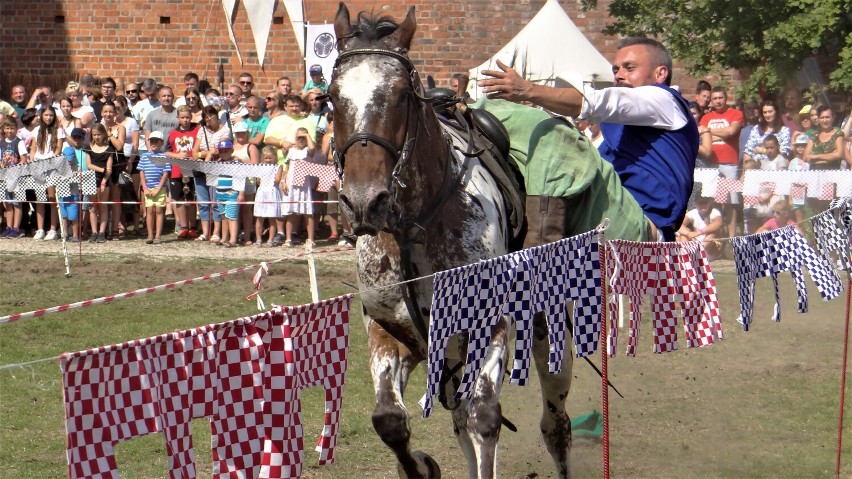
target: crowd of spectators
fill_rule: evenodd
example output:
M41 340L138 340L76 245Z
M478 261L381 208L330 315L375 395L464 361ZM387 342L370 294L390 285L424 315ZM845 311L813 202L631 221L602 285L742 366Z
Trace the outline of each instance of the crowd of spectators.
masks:
M330 163L334 124L326 98L328 83L319 64L309 67L311 80L294 92L292 80L284 75L265 91L257 87L251 74L241 73L236 83L219 90L201 82L196 73L187 73L180 87L165 86L154 79L124 82L85 75L56 92L44 85L29 93L23 85L14 85L9 99L0 103L0 168L65 154L73 170L94 170L99 193L57 199L54 188L47 188L48 203L39 202L29 189L26 199L9 192L0 204L2 238L61 239L61 230L72 243L87 240L93 243L143 237L148 244L162 244L166 217L173 217L176 238L229 246L314 246L320 233L322 242L342 243L337 217L336 188L329 193L315 192L316 180L299 187L292 184L295 162ZM235 188L228 177L220 177L218 185L209 187L202 172L184 174L177 165L159 166L149 158L154 154L176 159L278 164L274 184L268 185L253 177L241 188Z
M827 105L805 104L802 90L792 87L785 88L778 101L769 97L759 102L749 101L739 105L730 105L725 87L712 87L706 82L700 82L689 106L698 124L701 142L696 165L700 168L718 168L720 177L742 179L744 172L750 169L807 171L812 170L839 170L852 168L851 104L846 104L841 114L837 114ZM744 209L739 193L732 193L729 202L718 209L704 199L688 214L679 232L679 240L703 239L712 253L721 254L719 238L765 231L801 221L805 217L804 206L787 197L775 195L773 191L762 188L758 198L758 204ZM807 204L813 214L827 207L827 202L808 199Z

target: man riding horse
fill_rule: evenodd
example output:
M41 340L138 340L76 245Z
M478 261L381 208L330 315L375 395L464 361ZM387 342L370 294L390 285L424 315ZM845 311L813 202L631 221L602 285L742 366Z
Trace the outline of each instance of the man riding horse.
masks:
M482 73L493 77L479 82L490 99L531 102L553 112L599 123L605 140L599 149L600 157L592 152L586 155L535 155L535 151L559 151L561 138L580 136L560 120L521 106L485 100L481 105L503 121L509 132L514 148L527 148L527 168L544 174L540 191L530 191L537 186L527 178L527 216L530 226L526 244L540 244L592 230L605 216L614 221L607 236L642 241L674 241L674 233L682 222L693 184L693 173L698 145L698 131L685 99L671 87L672 59L666 48L656 40L645 38L627 38L620 45L613 65L616 87L597 90L583 84L579 78L566 78L575 88L555 88L535 84L525 80L512 69L498 61L500 71L490 70ZM535 162L548 163L548 168L536 167Z

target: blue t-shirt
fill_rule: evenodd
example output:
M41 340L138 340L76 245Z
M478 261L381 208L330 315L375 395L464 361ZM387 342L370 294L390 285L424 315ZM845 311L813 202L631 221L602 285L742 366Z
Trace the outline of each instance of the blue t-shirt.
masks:
M85 159L85 151L69 145L63 148L62 152L68 161L70 166L74 170L87 171L88 168Z
M157 188L160 184L163 174L171 171L171 165L167 162L163 167L151 161L151 157L155 155L162 155L162 153L152 153L146 152L141 155L138 167L139 170L144 173L145 183L146 188L151 189Z
M605 139L599 148L600 155L612 164L623 185L640 205L644 213L662 233L666 241L674 241L674 231L680 227L686 211L687 203L693 188L695 162L699 142L697 126L689 110L686 100L676 91L664 85L655 85L671 93L686 115L687 123L682 128L672 131L652 127L604 123L600 126Z

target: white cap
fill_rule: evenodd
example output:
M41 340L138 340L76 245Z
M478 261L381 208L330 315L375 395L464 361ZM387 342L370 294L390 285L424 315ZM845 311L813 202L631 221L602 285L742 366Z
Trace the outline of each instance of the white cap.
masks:
M157 139L164 140L164 136L162 132L158 131L152 131L149 135L149 140L153 139Z
M235 123L232 128L233 133L245 132L249 132L249 129L247 125L244 121L240 121L240 122Z

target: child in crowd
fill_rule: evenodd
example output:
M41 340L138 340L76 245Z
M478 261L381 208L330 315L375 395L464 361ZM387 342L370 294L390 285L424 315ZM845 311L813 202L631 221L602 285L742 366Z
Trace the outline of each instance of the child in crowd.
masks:
M760 169L765 170L786 170L788 166L788 160L781 154L779 141L775 135L770 134L765 138L763 143L766 153L767 159L761 161Z
M30 145L30 158L34 161L49 159L57 156L61 153L65 135L64 130L60 129L56 116L56 112L52 106L46 106L41 109L39 117L39 126L33 131L34 138ZM37 223L37 230L33 238L37 240L53 240L58 239L57 231L58 225L58 219L55 214L50 213L50 227L48 232L44 232L46 209L46 204L38 202L35 207ZM55 199L55 187L47 187L48 204L52 204Z
M696 208L689 210L686 214L683 222L677 233L677 241L703 241L708 255L711 260L718 259L721 255L721 246L717 239L722 231L723 223L721 211L713 207L712 200L706 197L699 197L696 201Z
M282 194L281 187L286 188L286 182L282 186L281 182L283 175L283 168L278 164L274 181L271 185L261 181L257 190L254 207L256 246L261 246L263 243L262 237L264 221L268 217L269 229L269 238L267 246L272 247L274 238L277 232L276 222L275 219L281 217L281 204ZM271 145L263 147L262 154L262 164L269 165L276 165L278 157L278 149Z
M17 122L12 118L6 118L2 124L2 139L0 142L0 168L10 168L27 162L28 158L28 152L24 141L16 136ZM22 209L21 202L15 198L15 193L6 191L5 196L6 203L4 204L5 212L6 227L2 233L0 233L0 238L4 238L15 239L21 237L20 229L22 218Z
M78 243L82 235L81 224L78 220L80 215L79 208L79 192L77 183L72 183L71 187L70 196L59 198L59 204L63 229L67 238L70 234L70 241L73 243ZM66 138L67 146L64 146L63 153L68 161L72 171L77 172L81 165L85 163L85 154L82 149L85 136L85 131L81 128L73 128Z
M173 165L171 169L171 178L169 184L169 188L174 208L176 222L181 226L178 235L178 239L191 240L198 238L198 234L195 224L196 210L194 205L188 205L183 202L195 201L195 184L192 176L184 176L178 165ZM171 131L168 140L169 150L166 154L169 158L184 159L192 159L192 153L199 127L192 124L192 114L188 106L184 105L177 108L177 114L179 125L177 129Z
M314 245L314 217L312 192L315 186L311 177L306 177L303 186L293 186L295 163L301 161L312 161L317 151L313 139L306 128L297 128L295 145L290 148L287 154L287 165L286 194L285 203L282 208L282 215L286 217L285 224L285 239L284 246L289 247L295 246L292 239L293 229L298 225L300 217L306 221L307 233L308 238L305 244L306 249L311 249Z
M109 200L109 183L113 172L113 168L117 163L117 150L108 141L108 133L105 126L100 123L96 123L91 130L92 141L86 159L87 168L95 172L98 191L95 198L96 204L90 216L91 220L92 232L89 242L94 243L106 243L106 229L108 221L108 206L105 202Z
M795 137L793 146L791 153L795 155L788 165L788 170L793 171L808 171L810 166L808 162L804 161L803 156L808 140L808 136L804 134L801 134Z
M166 195L166 185L168 184L171 170L169 163L161 166L152 161L151 157L160 153L164 144L164 134L159 131L151 131L148 137L150 150L141 156L138 167L140 171L140 176L146 211L146 225L148 233L146 244L158 244L162 242L161 236L163 227Z
M773 217L766 221L761 227L757 229L756 233L760 233L775 230L785 226L793 225L797 231L801 233L801 229L792 218L792 213L790 205L785 201L777 202L773 207Z
M752 234L769 219L773 217L775 205L785 201L784 197L778 195L774 195L774 187L769 185L761 185L757 198L757 203L750 207L744 210L744 217L747 234Z
M226 175L219 175L216 187L216 200L219 204L218 207L222 217L222 240L216 243L218 245L223 245L228 248L237 246L239 209L238 198L238 192L233 189L233 177ZM233 143L229 140L223 140L217 143L216 148L218 150L219 160L225 162L234 161L233 154Z
M23 140L26 147L29 150L31 143L37 132L35 130L39 124L38 111L34 108L28 108L23 114L20 119L22 127L18 130L16 135Z

